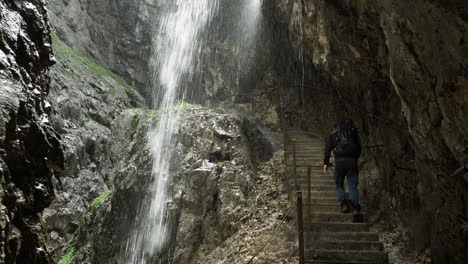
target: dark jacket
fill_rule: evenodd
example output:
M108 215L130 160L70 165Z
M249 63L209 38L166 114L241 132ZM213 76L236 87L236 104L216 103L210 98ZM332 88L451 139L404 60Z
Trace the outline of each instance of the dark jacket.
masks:
M339 140L339 131L335 131L334 133L330 135L326 141L326 144L324 154L324 164L327 165L331 165L329 162L332 151L334 150ZM343 156L337 155L335 152L335 159L342 158L354 158L357 160L360 156L362 151L360 138L356 129L352 129L352 134L355 139L358 146L358 148L356 152L351 156Z

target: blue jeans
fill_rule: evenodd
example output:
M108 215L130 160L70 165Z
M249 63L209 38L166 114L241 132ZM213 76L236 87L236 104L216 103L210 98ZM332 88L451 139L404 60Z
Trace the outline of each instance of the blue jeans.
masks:
M360 207L359 200L358 180L359 176L359 172L357 164L357 160L353 159L339 159L339 157L336 161L334 175L337 195L340 202L340 205L346 198L344 187L344 183L345 177L347 177L349 193L349 199L355 207Z

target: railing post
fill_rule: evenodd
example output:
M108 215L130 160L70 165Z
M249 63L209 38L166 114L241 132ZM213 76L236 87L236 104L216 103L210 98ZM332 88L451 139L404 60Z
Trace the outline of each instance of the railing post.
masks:
M298 224L298 228L299 256L299 264L304 264L304 239L303 232L304 234L303 225L303 214L302 209L303 211L302 205L303 207L302 200L302 193L298 191L297 196L297 202L298 218L297 222Z
M296 140L294 137L292 140L293 164L293 173L295 182L295 186L296 190L298 190L297 177L297 172L296 155Z
M308 167L307 170L307 184L308 188L307 193L307 206L308 210L307 214L308 216L308 220L310 220L312 219L311 210L312 212L312 207L311 190L311 167Z

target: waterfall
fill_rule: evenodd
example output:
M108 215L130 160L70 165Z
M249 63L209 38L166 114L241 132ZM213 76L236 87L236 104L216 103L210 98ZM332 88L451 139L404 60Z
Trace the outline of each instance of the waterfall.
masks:
M139 213L140 217L132 234L126 245L125 254L121 262L139 264L152 263L156 260L160 263L168 263L164 256L164 252L168 242L169 236L170 224L167 220L166 206L169 198L167 194L171 158L174 154L175 134L180 116L179 111L176 106L180 99L178 95L185 92L179 90L182 77L187 74L192 74L194 65L194 59L200 54L201 40L200 36L203 30L212 20L218 9L218 0L177 0L174 7L161 17L153 46L152 55L150 61L150 67L153 71L152 82L151 86L153 93L152 103L154 108L159 107L160 111L160 119L157 125L149 131L149 142L153 159L151 192L148 196L148 201L142 203Z
M150 88L152 92L152 107L159 110L160 118L157 125L150 130L148 134L153 162L151 180L151 192L141 204L134 228L127 242L120 258L120 263L144 264L149 263L170 263L167 252L169 248L171 224L167 218L167 205L170 200L168 193L168 185L170 181L170 163L175 151L176 140L175 136L180 118L180 111L176 106L185 97L184 80L191 79L202 54L203 42L206 37L205 32L220 8L219 0L174 0L159 19L153 40L152 53L150 60L150 67L152 74ZM246 12L252 13L255 7L259 13L261 0L244 0ZM248 16L251 31L256 23L255 18ZM246 36L238 36L242 38Z

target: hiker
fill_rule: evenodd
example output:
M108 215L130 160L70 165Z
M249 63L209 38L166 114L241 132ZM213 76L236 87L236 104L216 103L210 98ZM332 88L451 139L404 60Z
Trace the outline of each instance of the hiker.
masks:
M337 130L332 133L327 140L324 155L324 172L328 174L328 166L331 166L330 161L330 157L333 150L335 158L335 165L334 176L337 195L340 202L341 210L344 213L348 213L352 211L353 217L353 221L359 221L354 219L354 217L359 216L361 207L359 201L358 180L359 176L358 165L358 159L361 153L361 147L360 138L352 120L348 119L344 119L337 122L336 127ZM349 201L346 197L344 189L344 183L345 177L347 177L349 192Z

